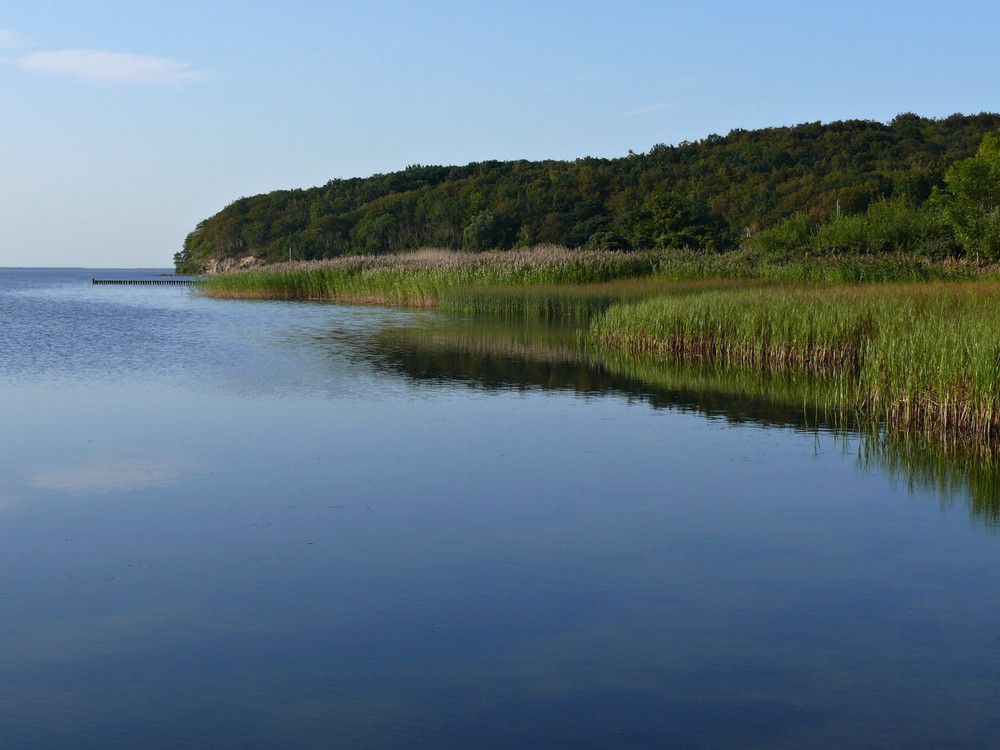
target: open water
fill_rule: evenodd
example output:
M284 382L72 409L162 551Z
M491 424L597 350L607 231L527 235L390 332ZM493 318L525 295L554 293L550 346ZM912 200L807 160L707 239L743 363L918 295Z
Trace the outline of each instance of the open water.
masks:
M580 351L572 331L370 307L208 300L177 287L92 286L90 277L137 276L135 271L0 269L0 746L14 748L929 748L985 748L1000 743L1000 546L993 478L955 464L940 470L866 452L859 437L809 425L798 410L706 388L676 387L600 363Z

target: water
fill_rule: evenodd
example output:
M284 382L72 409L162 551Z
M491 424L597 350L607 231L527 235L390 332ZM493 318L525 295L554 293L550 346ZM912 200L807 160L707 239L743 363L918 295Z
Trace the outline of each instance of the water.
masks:
M1000 688L1000 546L987 482L951 465L954 480L935 490L935 474L898 461L860 458L861 440L808 426L797 408L662 383L598 361L578 349L573 331L448 318L431 313L315 304L221 302L191 296L184 288L90 286L110 271L0 270L0 478L0 745L21 748L327 748L684 747L688 748L989 747L1000 729L993 699Z

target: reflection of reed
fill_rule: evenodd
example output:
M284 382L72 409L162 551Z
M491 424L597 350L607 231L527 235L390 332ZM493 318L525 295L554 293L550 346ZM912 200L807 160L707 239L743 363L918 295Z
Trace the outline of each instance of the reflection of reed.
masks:
M1000 452L983 452L981 443L968 444L930 440L906 430L887 431L884 425L873 425L854 410L841 408L841 384L835 379L803 374L783 374L752 369L657 362L627 355L606 353L603 357L604 366L615 372L625 373L653 389L674 390L697 395L698 410L708 414L707 406L728 412L737 404L754 403L759 424L827 429L839 437L859 436L859 461L866 470L881 470L896 478L905 478L911 486L935 491L945 502L962 493L968 493L971 515L991 525L1000 525Z
M644 384L647 388L664 393L688 394L701 412L711 404L712 413L726 413L734 403L754 404L754 412L761 415L760 421L763 425L834 429L851 429L855 427L850 415L835 406L839 383L813 375L776 373L749 368L725 368L715 365L705 365L649 359L613 350L598 350L602 366L619 375Z
M945 500L967 492L973 517L992 525L1000 522L1000 455L971 452L959 445L928 442L905 433L889 433L860 419L855 411L843 409L838 380L815 375L766 372L751 368L733 368L664 362L590 347L582 326L547 324L541 321L499 321L482 318L440 317L425 327L387 329L378 336L375 363L421 381L456 381L480 388L562 390L591 395L612 394L647 402L653 407L705 415L733 423L827 432L836 436L860 439L859 459L865 469L880 469L920 487L936 490Z
M499 320L480 317L459 318L440 317L436 324L421 327L388 329L380 333L378 342L379 364L386 365L417 380L453 380L491 388L511 387L616 394L648 401L653 407L690 411L735 422L810 429L847 427L849 418L837 409L828 407L835 385L814 377L770 374L747 369L725 369L654 361L617 352L592 348L583 327L535 320Z
M936 492L943 502L948 503L957 495L967 491L970 511L973 516L991 526L1000 526L1000 456L957 451L939 444L902 435L887 437L882 433L863 433L859 461L864 469L876 468L886 472L892 477L905 479L912 488L919 488Z
M385 330L379 335L377 364L386 364L412 378L424 381L456 381L489 389L513 388L518 389L571 390L581 392L603 392L609 388L600 372L591 366L578 328L571 326L544 325L538 322L523 321L510 323L469 318L448 320L446 325Z

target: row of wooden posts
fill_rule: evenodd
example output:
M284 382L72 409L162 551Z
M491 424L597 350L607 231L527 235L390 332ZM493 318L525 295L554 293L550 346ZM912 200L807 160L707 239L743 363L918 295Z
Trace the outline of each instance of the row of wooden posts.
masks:
M179 285L192 283L193 279L186 279L182 280L178 279L100 279L92 278L92 284L109 285Z

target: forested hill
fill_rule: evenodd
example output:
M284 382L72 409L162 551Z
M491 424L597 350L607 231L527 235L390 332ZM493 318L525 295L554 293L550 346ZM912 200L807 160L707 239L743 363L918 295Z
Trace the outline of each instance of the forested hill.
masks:
M389 252L424 247L483 249L553 243L565 246L632 249L685 247L716 251L730 250L793 217L815 227L835 216L861 214L881 198L923 206L954 162L974 156L983 136L1000 128L1000 114L957 115L932 120L907 113L885 123L858 120L797 125L708 136L697 142L653 146L649 151L613 159L583 158L572 161L491 161L451 167L413 165L399 172L362 178L332 180L323 186L240 198L195 228L174 260L179 271L196 272L252 256L258 262L332 257L347 254Z

